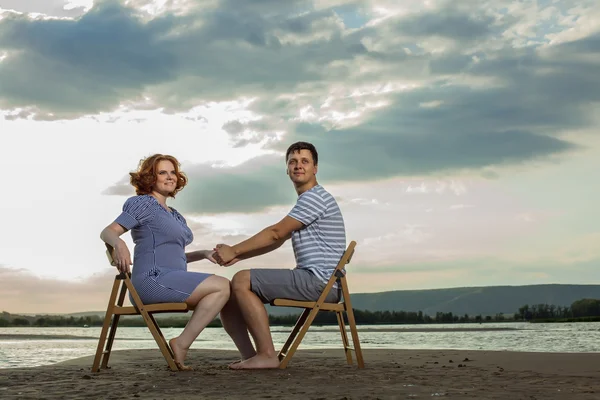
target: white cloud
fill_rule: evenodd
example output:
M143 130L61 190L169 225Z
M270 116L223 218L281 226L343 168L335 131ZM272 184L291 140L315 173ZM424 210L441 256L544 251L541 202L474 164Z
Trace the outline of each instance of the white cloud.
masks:
M421 184L417 186L413 186L415 187L409 185L406 189L406 193L428 193L428 189L423 181Z
M473 208L474 207L473 205L463 204L454 204L449 207L450 210L460 210L469 208Z
M432 100L434 101L424 102L419 104L420 107L425 108L434 108L438 107L443 104L443 101L437 100Z

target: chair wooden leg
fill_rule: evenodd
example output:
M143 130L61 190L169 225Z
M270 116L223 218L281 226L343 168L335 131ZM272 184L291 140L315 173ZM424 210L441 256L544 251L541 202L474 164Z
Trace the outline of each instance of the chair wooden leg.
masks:
M120 319L120 315L117 314L113 316L112 322L108 336L104 353L102 360L101 367L103 369L108 368L108 364L117 330ZM126 293L127 289L124 281L123 283L122 281L121 288L117 302L116 306L121 307L123 306Z
M352 306L348 287L346 279L342 277L341 281L342 289L342 295L343 295L346 313L348 319L348 323L350 327L351 334L355 353L356 353L357 363L359 368L364 368L364 361L360 344L357 328Z
M148 313L148 315L152 323L160 337L162 341L162 342L167 343L165 338L160 328L153 315L154 314ZM166 345L167 349L172 359L175 357L170 346Z
M301 328L291 346L291 347L281 362L279 368L284 370L299 346L303 338L316 316L319 311L319 308L313 308L311 309L307 309L309 312L305 322L303 323Z
M106 343L105 350L103 353L102 361L101 365L101 369L105 369L108 368L108 364L112 349L112 347L120 319L120 315L114 315L111 324L108 336Z
M350 347L348 338L344 322L344 320L342 312L338 311L336 311L336 312L338 323L340 330L344 347L345 354L347 359L347 363L351 366L353 362L352 357L352 353Z
M141 309L141 314L146 323L146 324L159 348L170 369L173 371L178 371L178 368L175 362L170 349L169 349L164 337L160 334L158 332L155 325L152 322L149 315L145 309Z
M304 310L298 319L292 331L288 337L286 341L278 355L280 362L284 358L287 353L290 346L292 344L298 333L304 324L308 316L310 309L304 309Z
M169 367L173 371L177 371L179 370L172 356L172 353L167 344L162 334L157 331L157 326L144 307L130 279L125 279L125 282L133 297L135 305L138 309L160 350Z
M355 351L357 359L357 363L359 368L364 368L364 361L361 347L358 335L357 329L352 310L350 309L348 313L348 317L352 338Z
M358 333L354 316L352 308L348 307L347 311L346 311L352 337L353 344L357 359L357 363L359 368L364 368L364 361L360 344Z
M115 301L117 296L119 281L115 279L109 300L104 320L99 339L98 344L91 371L94 372L98 372L100 368L100 363L103 353L103 351L111 321L115 305Z

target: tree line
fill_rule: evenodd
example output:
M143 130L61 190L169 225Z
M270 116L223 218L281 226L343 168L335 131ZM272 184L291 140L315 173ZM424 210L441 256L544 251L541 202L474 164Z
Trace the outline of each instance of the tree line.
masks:
M595 321L600 320L600 299L581 299L572 303L571 306L557 306L549 304L525 305L519 308L518 312L514 316L514 320L519 320L537 322L563 321L567 322L574 321Z
M493 318L489 316L484 317L480 315L472 317L466 314L461 316L455 315L451 312L447 313L439 312L432 316L425 314L421 311L417 312L393 311L368 311L355 309L354 313L357 324L363 325L386 324L420 324L484 322L504 320L501 314ZM98 327L103 325L103 317L94 315L81 317L53 315L49 316L0 316L0 327ZM177 328L184 327L189 318L184 316L172 317L156 316L160 326ZM269 315L270 326L291 326L295 324L298 318L297 314L276 316ZM315 317L314 325L337 325L337 318L335 313L329 312L321 312ZM141 316L129 316L120 319L119 326L142 327L146 325ZM220 321L217 317L209 326L214 327L222 326Z
M541 322L554 321L589 321L600 320L600 299L582 299L574 302L571 306L557 306L549 304L525 305L521 307L511 316L507 316L501 313L494 315L458 315L451 313L438 312L434 315L425 314L421 311L416 312L398 311L380 311L354 310L355 319L358 325L459 323L473 323L519 321ZM4 312L0 316L0 327L95 327L102 326L104 318L96 315L80 317L53 315L30 316L14 315ZM181 328L186 325L188 317L157 316L160 326L167 327ZM299 315L285 315L279 316L269 315L270 326L290 326L296 323ZM318 325L337 325L337 320L336 314L331 312L319 312L313 324ZM140 316L131 316L119 320L119 326L142 327L146 325ZM222 327L220 319L216 319L208 326L215 327Z

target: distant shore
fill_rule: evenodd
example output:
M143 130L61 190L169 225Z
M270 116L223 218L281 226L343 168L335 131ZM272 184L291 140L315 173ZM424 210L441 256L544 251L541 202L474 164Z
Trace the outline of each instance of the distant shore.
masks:
M232 399L263 398L309 399L326 398L394 399L417 398L500 399L590 400L597 399L600 392L600 354L580 353L535 353L491 351L425 350L364 350L366 369L347 365L342 349L299 350L285 370L231 371L226 366L239 357L236 351L192 349L187 360L196 370L188 372L170 372L158 349L113 351L109 365L110 369L94 373L90 371L93 355L53 365L30 368L15 368L3 369L0 375L0 398L42 398L51 400L89 398L151 399L174 398Z

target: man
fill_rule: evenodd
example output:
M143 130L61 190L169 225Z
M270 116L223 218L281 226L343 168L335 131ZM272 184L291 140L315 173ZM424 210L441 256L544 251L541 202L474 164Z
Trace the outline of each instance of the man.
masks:
M254 269L238 271L232 279L230 300L221 312L221 320L226 331L232 338L242 356L242 361L229 365L234 369L278 368L279 361L273 345L265 304L276 298L283 298L305 301L316 301L320 295L346 248L345 226L341 212L333 196L317 183L318 157L317 151L311 143L298 142L291 145L286 152L287 172L298 194L297 204L280 222L264 229L252 237L233 246L221 244L216 247L215 257L220 265L229 266L238 261L267 253L278 248L291 237L297 265L295 269ZM334 303L340 300L339 288L334 287L325 300ZM252 345L248 332L252 335L256 348Z

